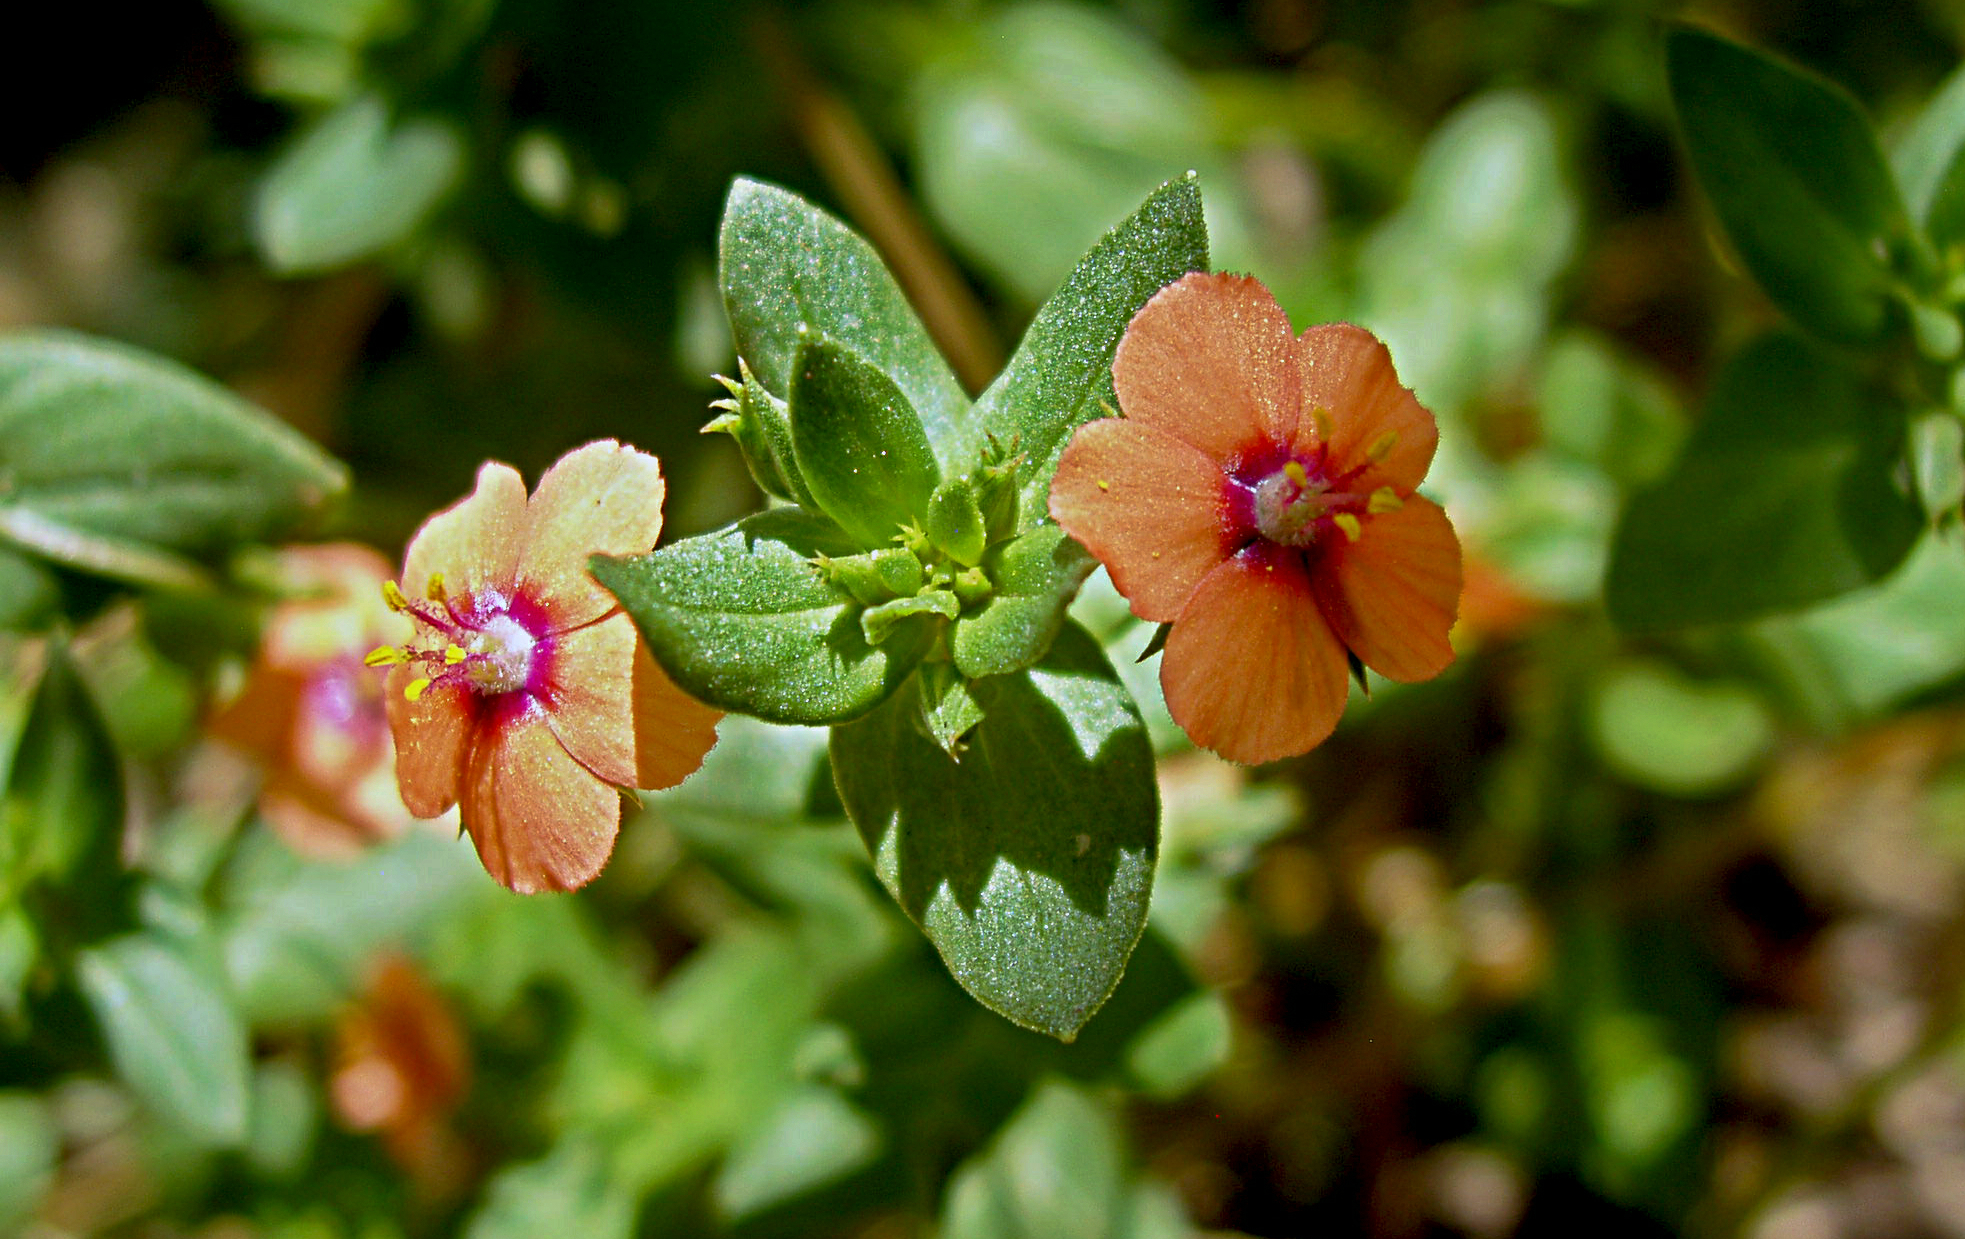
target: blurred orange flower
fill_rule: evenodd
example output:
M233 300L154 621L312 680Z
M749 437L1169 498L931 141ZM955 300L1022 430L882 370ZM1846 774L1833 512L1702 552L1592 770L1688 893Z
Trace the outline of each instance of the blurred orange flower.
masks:
M402 800L418 816L435 816L457 803L486 870L501 883L519 892L577 888L597 875L611 853L621 814L618 789L671 787L696 769L713 743L720 713L684 695L650 657L630 619L587 573L589 555L646 553L658 539L665 487L656 458L610 440L577 448L549 469L529 499L519 473L504 464L485 463L470 497L427 520L408 545L401 587L384 586L390 605L416 622L408 644L374 650L371 665L390 664L387 699Z
M447 1000L407 957L387 953L372 964L362 996L337 1020L335 1066L328 1089L336 1116L349 1130L378 1132L390 1154L431 1197L445 1196L463 1183L469 1152L449 1125L449 1116L465 1095L470 1081L470 1055L465 1032Z
M1347 324L1323 325L1293 336L1287 316L1259 280L1195 272L1159 291L1131 321L1114 357L1113 378L1124 415L1080 426L1062 456L1049 497L1052 517L1099 558L1140 617L1170 624L1160 675L1170 713L1195 742L1239 762L1258 763L1308 751L1332 733L1348 696L1349 653L1391 680L1416 681L1434 677L1454 659L1448 640L1463 583L1459 543L1442 509L1415 493L1438 444L1434 418L1397 379L1386 347L1366 330Z
M212 719L209 732L216 738L256 758L265 770L259 809L270 826L295 850L314 857L344 856L400 832L410 820L396 791L393 758L381 686L363 666L363 652L392 635L373 603L375 591L389 576L390 564L377 550L354 543L285 548L274 560L273 576L288 599L274 608L264 628L259 656L241 692Z

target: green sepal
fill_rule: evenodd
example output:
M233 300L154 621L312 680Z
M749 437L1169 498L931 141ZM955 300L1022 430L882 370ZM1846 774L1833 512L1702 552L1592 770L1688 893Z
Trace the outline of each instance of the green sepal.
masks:
M1147 644L1135 660L1135 663L1143 663L1149 658L1163 650L1171 633L1172 623L1166 622L1157 625Z
M841 589L862 605L875 606L894 598L907 596L918 592L926 580L926 573L919 559L905 547L892 546L845 557L818 556L815 565L828 582Z
M593 576L616 596L642 633L657 661L683 689L710 704L777 722L819 725L855 718L881 702L905 680L933 642L935 620L918 618L895 624L877 649L865 639L858 604L827 580L814 562L821 556L844 557L860 553L854 541L829 520L800 508L762 512L713 533L677 542L645 555L617 558L597 555L589 561Z
M755 483L768 495L809 507L817 506L797 467L792 445L788 405L764 388L743 358L739 358L740 377L736 381L720 375L714 377L730 392L730 398L712 403L723 412L702 428L704 433L728 433L736 442Z
M1667 37L1667 72L1688 155L1703 189L1742 262L1772 299L1799 324L1825 338L1858 346L1882 341L1897 321L1891 309L1897 279L1892 263L1907 251L1910 231L1905 205L1868 121L1855 101L1840 87L1772 56L1702 30L1680 28Z
M951 631L950 651L957 668L972 678L1006 674L1032 666L1042 658L1065 621L1066 609L1097 562L1055 524L1045 524L989 549L982 566L994 589L977 609L958 618Z
M982 720L983 712L966 679L948 662L925 662L918 671L920 713L918 719L927 736L952 758L958 761L967 746L965 738Z
M817 506L865 547L883 547L927 505L939 479L939 468L920 421L902 390L883 372L845 346L814 333L803 333L790 389L789 412L795 459Z
M1050 481L1072 429L1117 407L1111 377L1112 356L1130 319L1156 291L1185 274L1208 266L1207 234L1198 182L1192 174L1156 188L1136 212L1110 230L1080 261L1038 313L1010 362L975 404L981 432L1000 444L1016 444L1018 489L1016 531L1026 531L1045 519Z
M1067 626L1037 667L968 684L982 715L958 761L925 734L919 675L881 708L832 732L830 750L840 798L873 858L877 875L907 915L922 927L958 982L985 1005L1025 1027L1069 1041L1113 991L1144 927L1157 853L1158 799L1150 744L1136 706L1094 640L1082 628Z
M861 616L861 627L868 643L875 646L884 645L893 635L897 626L912 620L934 616L952 620L959 613L960 604L955 594L947 589L930 589L909 597L899 598L866 609Z
M931 495L924 521L925 532L936 547L964 566L980 564L987 542L987 529L974 486L967 478L957 477L943 482Z

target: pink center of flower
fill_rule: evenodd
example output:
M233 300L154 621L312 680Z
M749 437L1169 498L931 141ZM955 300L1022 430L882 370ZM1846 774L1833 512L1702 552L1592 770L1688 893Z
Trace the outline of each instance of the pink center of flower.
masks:
M485 696L538 691L553 644L544 613L522 596L509 597L490 588L462 599L449 596L438 578L433 581L428 600L411 600L395 588L385 587L385 596L392 608L411 617L419 627L405 647L382 647L369 656L370 665L406 663L415 667L419 673L405 691L413 701L434 685L453 684Z
M1362 535L1362 518L1400 509L1404 502L1390 486L1364 490L1364 474L1396 445L1396 435L1388 435L1372 446L1364 461L1336 476L1326 474L1327 458L1319 449L1306 459L1276 446L1246 457L1227 471L1227 513L1232 526L1241 537L1290 548L1307 548L1336 534L1354 543Z

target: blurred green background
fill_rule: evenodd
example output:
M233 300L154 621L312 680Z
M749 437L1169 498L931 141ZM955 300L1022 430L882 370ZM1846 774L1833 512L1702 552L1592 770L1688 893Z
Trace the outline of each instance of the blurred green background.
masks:
M1626 496L1671 467L1721 358L1778 316L1717 242L1676 142L1661 53L1666 18L1692 18L1808 65L1856 94L1888 140L1959 65L1965 18L1948 0L1609 0L703 4L586 0L162 0L119 10L43 5L14 34L0 102L0 329L64 325L150 348L222 380L349 462L355 485L331 532L396 553L423 515L463 493L486 457L537 473L572 445L612 435L663 457L670 537L714 528L761 503L730 442L696 434L734 361L715 285L715 225L732 175L771 178L840 213L879 245L967 384L979 390L1075 258L1168 176L1200 171L1217 266L1260 275L1301 325L1346 318L1377 330L1443 431L1430 483L1469 549L1456 667L1431 685L1378 690L1312 755L1251 773L1186 750L1133 657L1149 636L1097 577L1077 609L1121 661L1155 728L1166 820L1151 925L1119 992L1072 1047L1020 1031L969 1001L877 887L825 777L823 733L730 720L706 771L632 817L610 870L577 898L509 897L440 829L337 861L298 858L187 753L252 636L164 606L104 610L84 626L77 662L128 773L141 935L85 952L75 977L53 971L65 926L0 905L0 1233L248 1239L682 1235L996 1236L1742 1234L1777 1239L1965 1233L1965 555L1943 521L1885 581L1804 612L1644 640L1618 636L1601 603L1607 549ZM29 704L17 686L0 712L17 738ZM15 684L30 642L3 638Z

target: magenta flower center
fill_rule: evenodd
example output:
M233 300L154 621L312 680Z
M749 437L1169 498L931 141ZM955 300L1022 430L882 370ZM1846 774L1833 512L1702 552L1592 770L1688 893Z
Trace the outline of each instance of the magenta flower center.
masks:
M410 616L418 625L416 634L404 648L383 647L369 656L370 665L411 664L420 672L405 691L413 701L435 684L454 684L486 697L521 692L535 693L544 682L553 644L545 612L522 595L509 597L494 588L461 598L448 595L436 577L427 600L411 600L392 587L384 590L391 608Z

